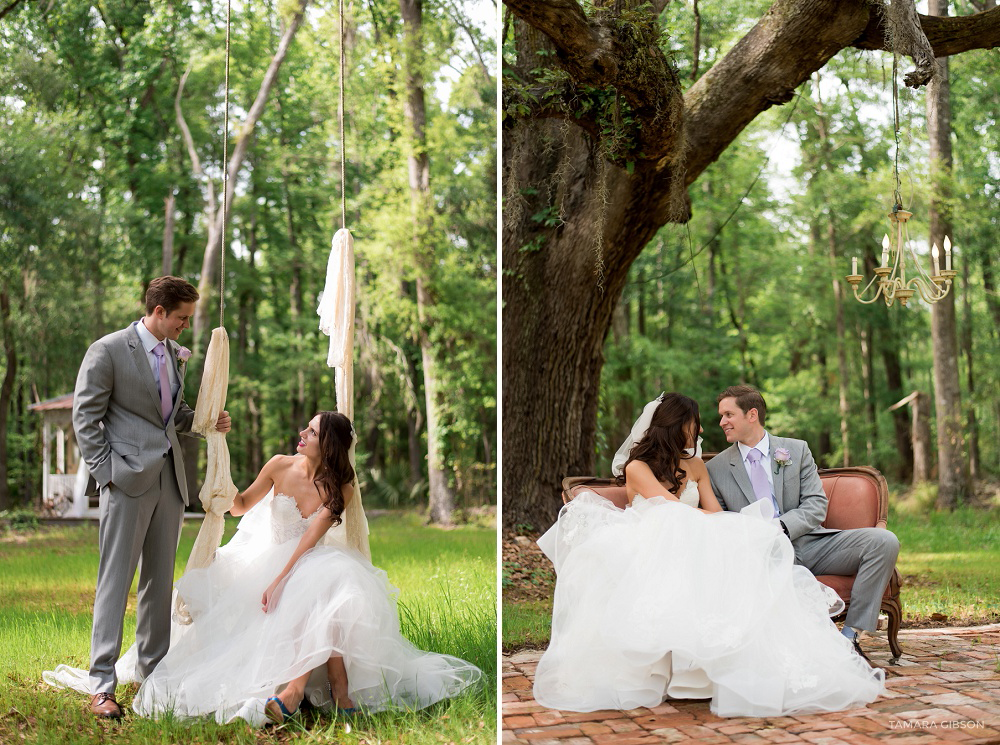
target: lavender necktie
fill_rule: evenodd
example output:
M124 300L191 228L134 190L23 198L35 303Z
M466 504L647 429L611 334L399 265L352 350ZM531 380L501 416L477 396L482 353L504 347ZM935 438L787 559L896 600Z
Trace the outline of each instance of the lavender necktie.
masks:
M761 462L763 455L757 448L751 448L746 457L750 463L750 480L757 500L768 499L771 503L774 509L774 516L780 515L780 510L775 499L772 494L767 474Z
M166 365L164 343L159 341L152 351L157 360L159 375L159 385L161 408L164 424L168 421L173 408L173 398Z

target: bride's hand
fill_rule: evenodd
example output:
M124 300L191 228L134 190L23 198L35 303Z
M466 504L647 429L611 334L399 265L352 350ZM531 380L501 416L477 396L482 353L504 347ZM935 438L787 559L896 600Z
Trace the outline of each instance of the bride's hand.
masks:
M275 595L278 586L282 578L277 578L267 587L262 596L262 610L266 613L273 609L277 603L277 599Z

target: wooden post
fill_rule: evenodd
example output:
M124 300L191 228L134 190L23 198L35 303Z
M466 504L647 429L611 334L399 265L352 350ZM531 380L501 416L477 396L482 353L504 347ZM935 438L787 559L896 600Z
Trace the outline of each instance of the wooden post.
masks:
M49 420L43 413L43 460L42 483L42 491L40 500L40 504L44 505L49 496L49 479L51 467L51 426Z
M66 450L65 446L66 436L65 431L62 426L58 426L56 433L56 473L61 474L66 474Z

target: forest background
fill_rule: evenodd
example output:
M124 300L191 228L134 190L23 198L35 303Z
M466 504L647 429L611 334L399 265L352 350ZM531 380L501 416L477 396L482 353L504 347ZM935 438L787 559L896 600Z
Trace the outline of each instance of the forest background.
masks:
M769 431L807 440L821 466L874 464L894 485L927 482L921 501L943 507L996 501L1000 463L1000 297L997 290L1000 80L995 2L916 3L922 14L955 16L930 34L940 46L968 27L961 44L941 55L950 84L910 89L902 84L914 60L899 56L899 147L893 132L893 60L878 20L880 4L783 2L636 2L583 4L581 14L561 4L507 0L504 27L504 528L519 534L544 530L556 516L559 480L566 475L609 475L611 458L645 403L666 389L688 394L700 402L706 453L726 448L716 414L716 394L738 381L756 385L766 394ZM878 262L893 203L893 163L898 154L902 205L913 213L909 235L925 269L930 270L930 237L940 245L946 232L955 247L956 282L941 306L857 303L845 279L856 256L866 284ZM818 11L830 14L830 33L825 47L801 30ZM930 445L915 452L911 433L915 402ZM669 131L668 107L685 126L685 141ZM820 68L797 84L793 75L810 65ZM938 432L944 412L954 424L945 437ZM982 15L978 27L956 16Z
M220 246L225 252L225 321L232 352L228 401L235 427L228 438L235 484L247 485L272 453L293 452L299 430L316 410L335 408L333 371L325 366L327 345L315 312L325 279L332 235L341 225L341 192L346 192L346 223L354 235L357 260L357 319L354 366L359 474L367 507L425 505L433 483L439 523L449 521L451 507L472 508L496 503L496 154L495 5L487 0L345 1L346 150L338 132L339 4L331 0L249 0L232 6L230 90L230 230L221 242L226 4L157 1L42 3L16 0L0 10L0 287L3 351L0 362L0 508L37 504L41 482L41 419L28 405L72 391L79 364L90 342L139 318L144 287L154 277L168 272L192 280L202 293L195 324L179 341L195 350L186 378L186 399L194 406L209 332L218 322ZM239 135L247 120L257 122L250 136Z

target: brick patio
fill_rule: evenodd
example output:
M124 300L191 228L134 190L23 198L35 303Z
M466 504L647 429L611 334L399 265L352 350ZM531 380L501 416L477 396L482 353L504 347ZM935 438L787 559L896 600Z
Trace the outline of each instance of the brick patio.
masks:
M897 667L887 667L887 694L866 707L830 714L772 718L718 718L710 713L707 701L673 700L651 709L578 713L549 710L537 705L532 696L533 673L541 651L526 651L503 657L502 729L502 742L529 745L644 745L656 743L811 743L815 745L862 745L889 741L895 745L957 743L968 745L1000 744L1000 624L975 628L903 630L899 636L905 654ZM887 665L889 648L883 636L866 637L862 646L876 664Z

